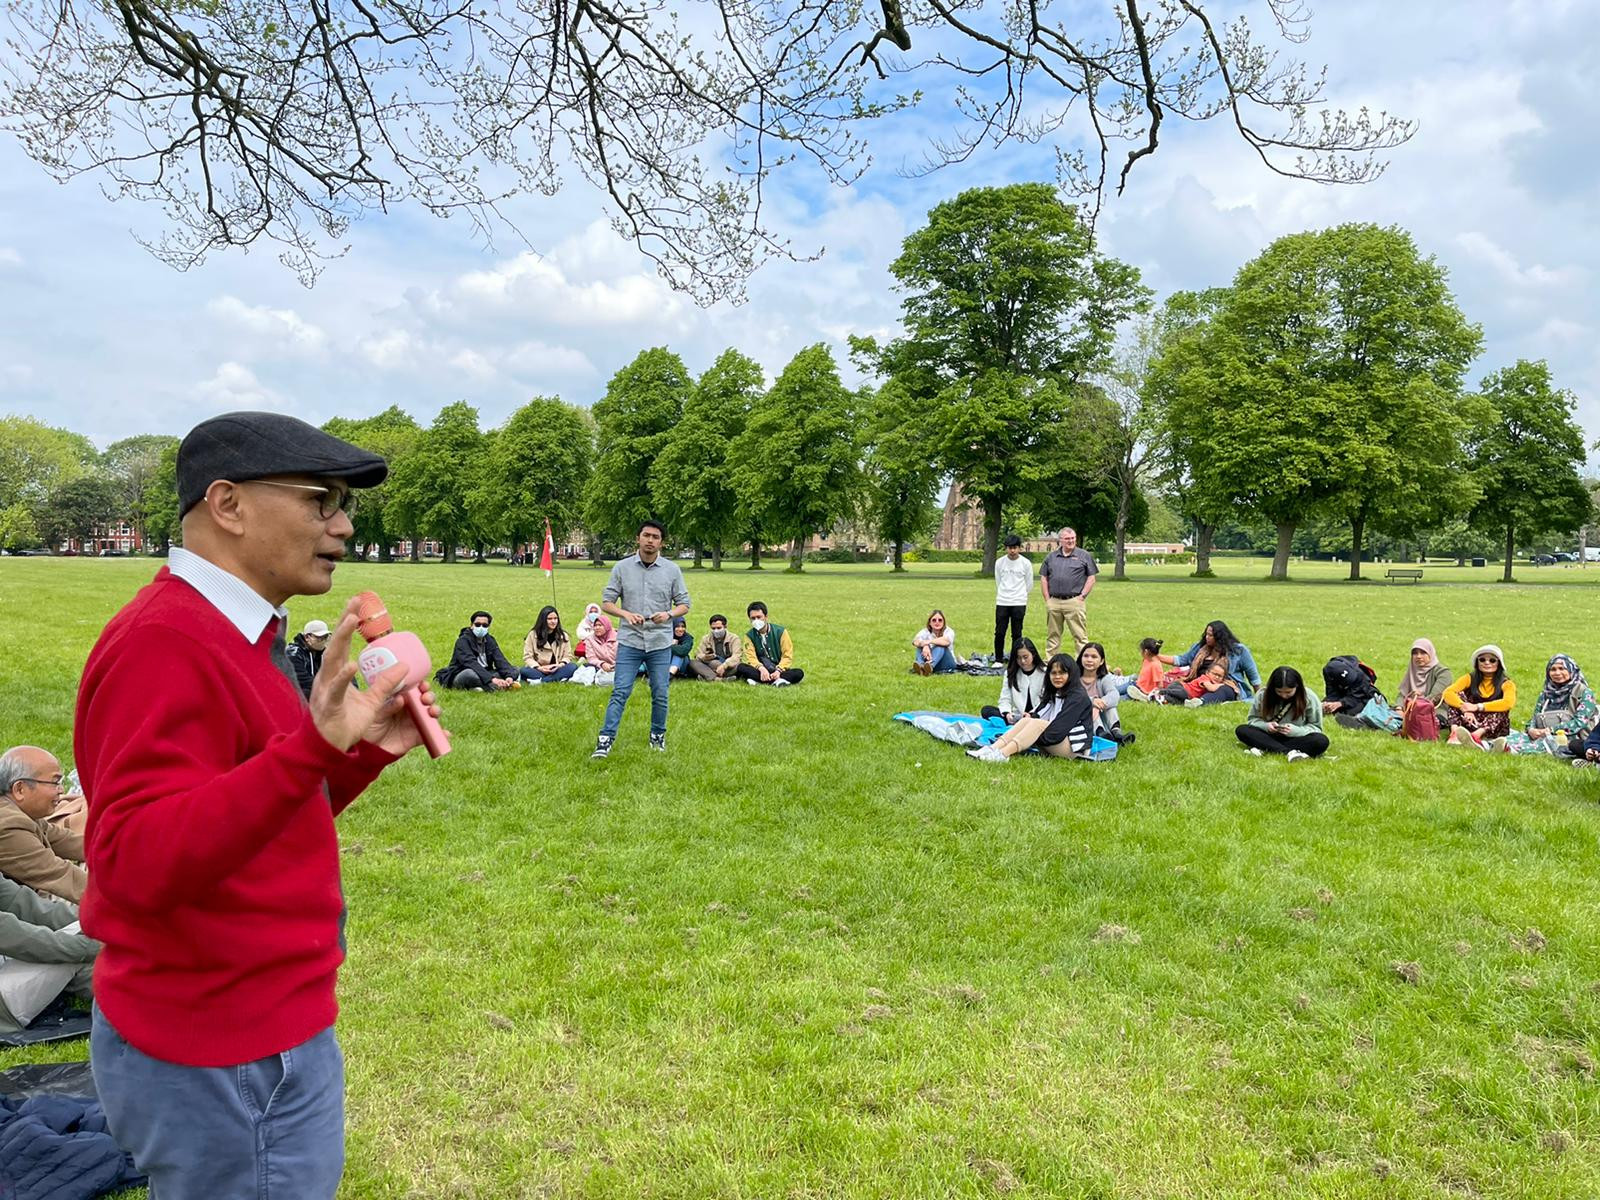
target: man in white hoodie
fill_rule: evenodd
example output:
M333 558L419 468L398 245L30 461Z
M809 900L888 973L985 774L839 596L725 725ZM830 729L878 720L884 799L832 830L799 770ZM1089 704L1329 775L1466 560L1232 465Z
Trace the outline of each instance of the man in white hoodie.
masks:
M994 654L997 661L1004 661L1007 655L1005 634L1009 624L1011 644L1013 648L1022 636L1029 594L1032 586L1034 568L1030 560L1021 554L1022 539L1014 533L1005 539L1005 554L995 562L996 595L995 608Z

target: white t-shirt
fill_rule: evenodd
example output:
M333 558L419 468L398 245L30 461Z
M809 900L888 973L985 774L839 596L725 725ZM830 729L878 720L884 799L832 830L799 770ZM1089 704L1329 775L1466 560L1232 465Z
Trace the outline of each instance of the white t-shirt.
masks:
M924 645L933 641L935 635L925 627L915 634L913 639L914 645ZM944 634L948 635L949 641L949 647L953 653L955 634L953 628L947 625L944 630Z
M1027 557L1020 555L1014 560L1003 554L995 561L996 606L1027 606L1033 578L1034 566Z

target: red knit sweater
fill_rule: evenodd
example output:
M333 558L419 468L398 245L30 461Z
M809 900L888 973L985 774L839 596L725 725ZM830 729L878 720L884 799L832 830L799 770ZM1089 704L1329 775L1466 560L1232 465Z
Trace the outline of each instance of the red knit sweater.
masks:
M154 1058L197 1067L245 1063L296 1046L334 1023L343 907L334 818L394 757L365 742L349 754L335 749L319 734L295 685L271 663L272 624L253 646L205 597L164 568L107 626L85 665L76 707L75 752L89 806L87 853L89 884L81 909L84 931L105 943L95 969L95 998L125 1040Z

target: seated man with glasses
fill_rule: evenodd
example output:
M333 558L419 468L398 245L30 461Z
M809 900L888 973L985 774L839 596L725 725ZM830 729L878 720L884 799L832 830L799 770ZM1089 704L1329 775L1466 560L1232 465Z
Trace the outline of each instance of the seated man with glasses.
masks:
M34 746L17 746L0 755L0 874L38 891L75 903L82 899L86 882L84 836L60 824L47 822L64 790L64 777L59 761L49 752Z

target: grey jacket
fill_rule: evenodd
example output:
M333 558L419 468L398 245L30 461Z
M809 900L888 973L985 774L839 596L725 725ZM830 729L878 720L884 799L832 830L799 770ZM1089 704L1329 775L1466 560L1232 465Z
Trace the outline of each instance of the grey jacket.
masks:
M41 894L0 875L0 958L14 958L25 962L81 964L92 962L101 947L99 942L82 934L58 932L78 919L76 905Z

